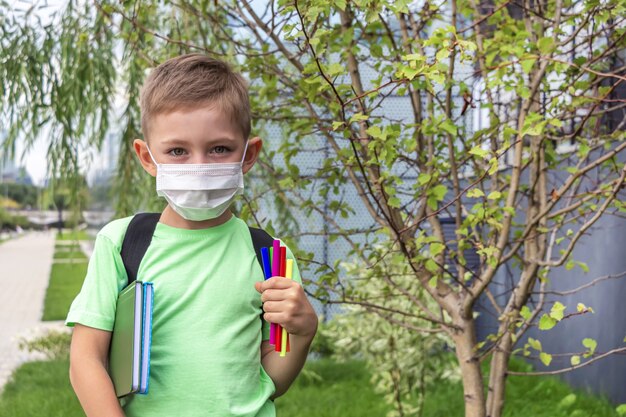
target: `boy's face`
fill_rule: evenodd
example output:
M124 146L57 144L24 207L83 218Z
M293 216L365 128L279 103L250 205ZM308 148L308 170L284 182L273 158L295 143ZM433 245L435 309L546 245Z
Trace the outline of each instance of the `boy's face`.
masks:
M203 107L187 110L180 110L155 116L151 124L149 139L147 143L139 139L134 140L134 148L145 170L155 177L156 168L148 152L146 145L149 147L156 162L160 164L175 164L188 163L192 164L240 162L244 154L246 142L240 130L223 111L215 107ZM249 140L243 167L244 174L250 170L256 161L262 145L261 139L256 137Z

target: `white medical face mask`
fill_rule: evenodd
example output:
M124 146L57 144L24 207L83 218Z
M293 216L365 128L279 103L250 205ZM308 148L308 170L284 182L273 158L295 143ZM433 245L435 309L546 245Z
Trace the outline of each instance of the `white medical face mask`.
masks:
M241 161L233 163L179 164L158 164L148 148L151 157L157 168L156 184L157 194L165 198L173 209L186 220L199 221L217 218L229 207L236 196L243 193L244 188L242 167L248 144L246 140L246 147Z

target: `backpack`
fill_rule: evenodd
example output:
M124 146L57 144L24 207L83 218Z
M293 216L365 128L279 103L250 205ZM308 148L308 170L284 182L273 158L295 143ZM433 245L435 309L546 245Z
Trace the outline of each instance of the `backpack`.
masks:
M129 224L125 234L121 249L121 256L127 275L129 285L137 279L139 265L149 246L155 229L161 215L161 213L139 213L134 216ZM274 240L265 230L249 227L251 237L257 260L263 272L261 249L263 247L271 247Z

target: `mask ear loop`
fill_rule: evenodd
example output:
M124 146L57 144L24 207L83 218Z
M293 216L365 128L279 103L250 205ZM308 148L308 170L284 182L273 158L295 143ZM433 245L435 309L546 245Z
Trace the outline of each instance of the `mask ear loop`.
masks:
M147 144L146 143L146 147L153 162L158 169L158 167L159 165L154 158Z
M246 143L243 156L242 157L240 164L243 164L247 151L248 146L249 142L249 138L248 140L247 138Z

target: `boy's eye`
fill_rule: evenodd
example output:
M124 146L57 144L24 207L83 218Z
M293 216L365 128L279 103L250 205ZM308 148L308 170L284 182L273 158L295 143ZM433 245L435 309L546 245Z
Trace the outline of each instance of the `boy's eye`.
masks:
M227 152L229 150L224 146L217 146L213 148L213 152L219 154Z
M173 156L181 156L185 154L185 150L181 148L175 148L171 150L168 153Z

